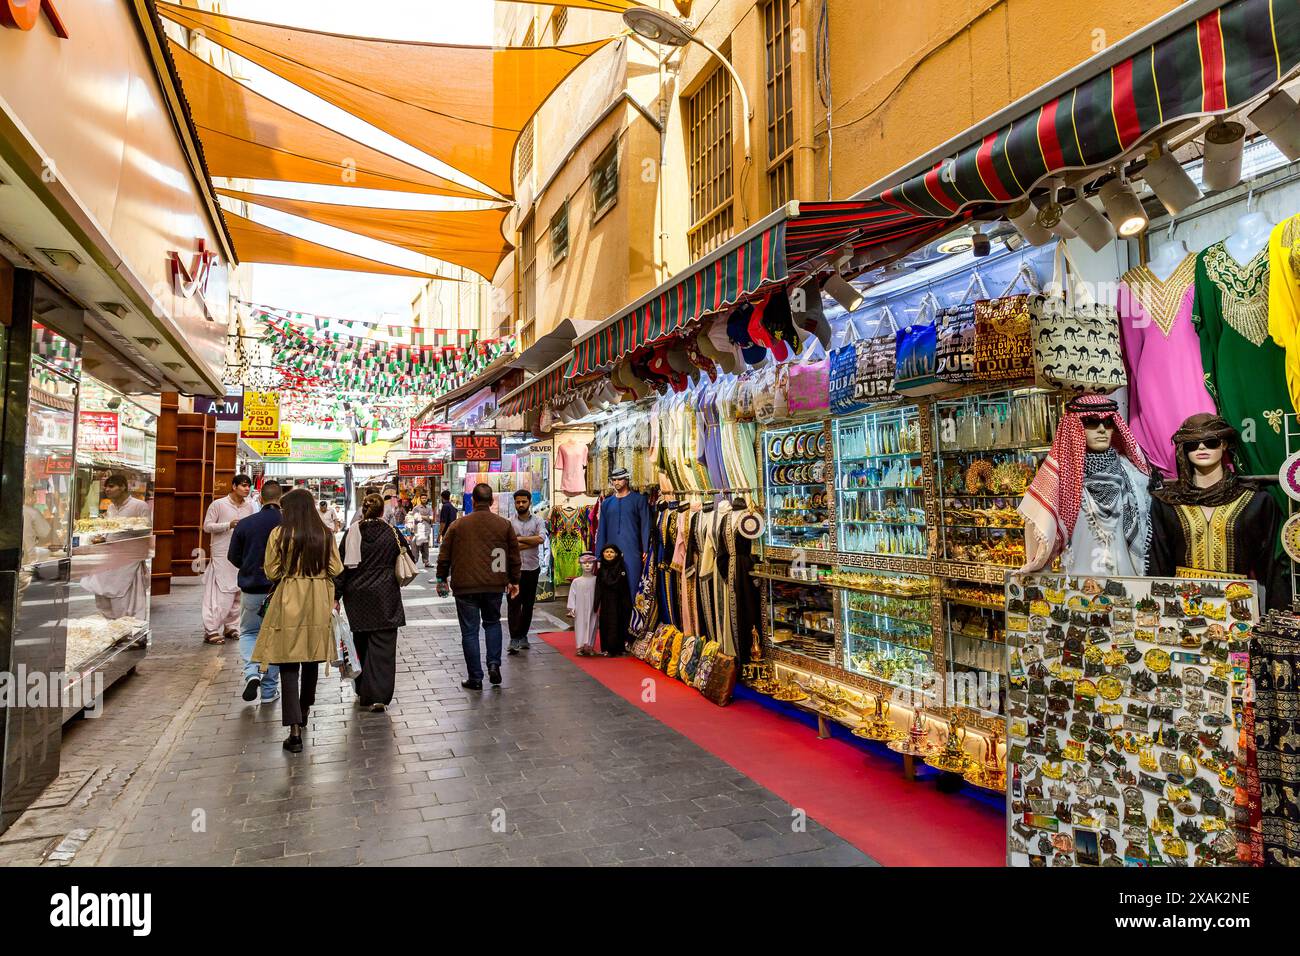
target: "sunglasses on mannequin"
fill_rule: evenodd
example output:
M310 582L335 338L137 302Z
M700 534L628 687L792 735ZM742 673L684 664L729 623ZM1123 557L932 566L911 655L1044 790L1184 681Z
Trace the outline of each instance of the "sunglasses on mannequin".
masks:
M1113 430L1115 425L1113 416L1086 415L1081 417L1081 423L1086 430L1092 430L1100 427L1104 427L1108 430Z
M1222 439L1214 437L1184 442L1182 445L1184 451L1189 454L1197 450L1202 446L1209 450L1216 450L1220 448L1223 443Z

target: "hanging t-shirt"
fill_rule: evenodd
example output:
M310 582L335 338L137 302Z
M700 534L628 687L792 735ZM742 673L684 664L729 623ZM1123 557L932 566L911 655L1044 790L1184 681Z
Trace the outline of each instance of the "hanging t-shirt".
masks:
M561 480L561 491L570 495L585 494L587 487L585 471L588 459L588 447L575 442L560 446L557 455L562 473Z

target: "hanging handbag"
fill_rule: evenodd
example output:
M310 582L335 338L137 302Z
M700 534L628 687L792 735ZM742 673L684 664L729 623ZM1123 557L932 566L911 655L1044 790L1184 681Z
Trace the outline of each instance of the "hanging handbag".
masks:
M1127 383L1119 345L1120 325L1115 307L1098 304L1078 277L1064 242L1058 242L1054 260L1053 281L1047 292L1030 297L1030 323L1036 384L1043 388L1060 389L1072 394L1113 392Z
M395 565L395 574L399 587L405 587L414 581L418 572L417 567L409 555L398 531L390 526L398 547L398 554Z
M937 334L935 320L938 304L932 293L927 293L921 304L917 322L899 331L896 341L896 362L894 388L899 394L911 397L918 397L950 391L957 386L939 379L936 373L936 356Z
M858 345L861 338L853 318L849 317L845 323L844 342L830 352L829 403L831 411L837 414L849 414L861 410L863 406L855 398L858 370Z
M1033 375L1033 351L1030 330L1030 297L1040 293L1036 276L1028 263L1022 262L1019 270L999 298L976 302L975 307L975 378L980 381L999 382L1026 379ZM1029 289L1029 294L1011 295L1012 290L1023 280Z
M944 381L959 384L966 384L976 380L975 367L975 317L976 301L988 300L989 296L979 270L973 270L966 291L955 305L940 310L935 325L937 330L936 349L936 375ZM972 301L972 295L978 291L980 299Z
M881 309L881 314L872 337L858 344L857 380L854 394L857 401L865 405L887 401L897 397L894 388L896 353L898 330L897 322L891 308L886 303Z
M808 333L798 360L787 365L787 408L790 413L825 411L829 408L829 384L830 364L824 348L816 338Z

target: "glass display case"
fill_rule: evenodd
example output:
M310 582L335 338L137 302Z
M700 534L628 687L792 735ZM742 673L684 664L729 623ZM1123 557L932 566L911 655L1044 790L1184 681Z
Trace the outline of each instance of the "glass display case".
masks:
M826 550L833 548L826 485L826 455L828 438L822 423L765 430L762 437L766 477L766 517L765 544L775 547Z
M823 579L842 589L841 608L844 637L844 665L847 670L900 686L918 686L924 677L934 671L931 608L932 580L929 576L840 568Z
M944 609L950 694L949 704L968 707L995 716L1005 714L1006 676L1006 624L1004 586L950 581L944 585Z
M770 577L766 581L771 627L771 643L777 648L830 664L834 664L835 646L833 595L831 589L814 582L804 583Z
M1023 520L1016 510L1026 488L1049 449L1060 416L1060 398L1057 394L1034 388L1020 388L934 402L934 443L937 457L936 492L940 507L940 549L942 557L952 560L1017 567L1024 562Z
M834 420L838 548L848 552L925 557L927 550L923 469L919 413L916 407L910 406Z
M148 632L150 568L153 551L153 501L156 445L157 399L134 399L85 374L76 427L77 510L73 536L72 565L73 587L65 664L71 673L93 669L114 651L142 639Z

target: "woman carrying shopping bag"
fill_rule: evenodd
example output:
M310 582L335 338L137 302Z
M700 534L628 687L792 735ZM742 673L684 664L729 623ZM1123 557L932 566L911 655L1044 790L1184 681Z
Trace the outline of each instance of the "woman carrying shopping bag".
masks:
M290 729L283 748L295 754L303 750L303 732L314 698L320 662L333 658L334 642L331 611L334 601L332 580L344 570L337 547L318 515L312 495L304 489L295 489L281 499L282 522L269 534L264 563L266 576L277 584L265 607L264 618L251 659L259 664L280 666L282 697L282 724Z
M394 570L400 554L404 552L414 561L410 547L397 530L383 520L384 502L378 495L370 494L363 500L361 521L350 528L344 540L343 571L336 583L355 640L361 673L354 683L359 704L374 711L383 711L394 696L397 633L406 623L399 581Z

